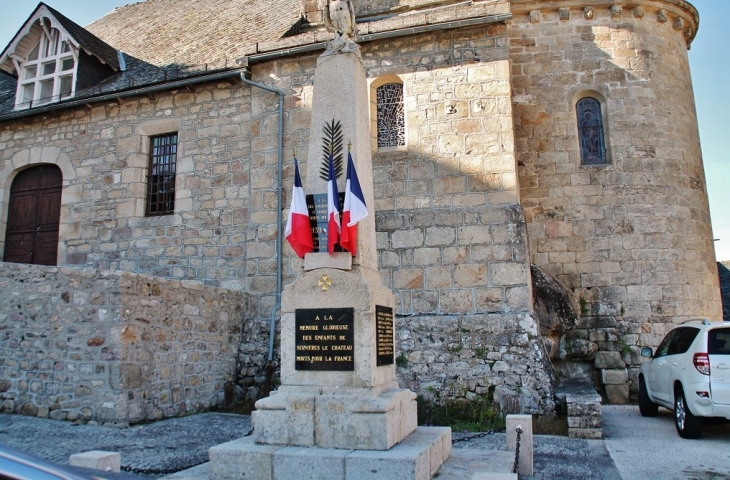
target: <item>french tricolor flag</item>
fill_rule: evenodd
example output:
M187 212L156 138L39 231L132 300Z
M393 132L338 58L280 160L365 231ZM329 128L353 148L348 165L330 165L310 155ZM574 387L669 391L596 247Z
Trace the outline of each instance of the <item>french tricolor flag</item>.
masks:
M308 211L306 203L306 199L299 172L298 163L295 157L295 178L292 195L292 199L285 232L285 236L293 249L299 257L304 258L305 254L312 252L314 247Z
M334 172L333 157L332 152L330 152L328 162L329 166L328 179L328 226L327 230L328 246L328 252L331 254L335 252L335 247L338 242L340 233L340 227L339 194Z
M351 252L352 256L356 256L357 238L357 226L358 222L367 216L368 212L362 191L351 154L348 151L348 163L346 179L346 185L342 223L343 225L340 238L340 245L345 249Z

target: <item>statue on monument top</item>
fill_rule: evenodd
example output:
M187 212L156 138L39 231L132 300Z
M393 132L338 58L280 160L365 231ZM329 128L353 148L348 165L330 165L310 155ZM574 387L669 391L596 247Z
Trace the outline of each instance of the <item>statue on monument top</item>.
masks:
M353 41L357 39L357 27L355 21L355 8L352 0L325 0L324 9L324 24L328 31L335 33L335 39L344 37Z
M323 56L332 55L342 53L353 53L360 57L359 47L355 42L357 39L357 26L355 20L355 8L352 0L324 0L324 23L327 30L334 33L334 39L328 43Z

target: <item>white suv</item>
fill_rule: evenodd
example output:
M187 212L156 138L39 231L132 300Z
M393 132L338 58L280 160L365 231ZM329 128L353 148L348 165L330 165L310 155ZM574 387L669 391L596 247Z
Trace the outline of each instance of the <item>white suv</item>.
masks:
M710 322L706 320L689 320L667 334L655 352L650 348L642 348L641 355L652 359L642 364L639 376L639 408L642 416L656 416L659 405L673 410L677 432L682 438L698 438L702 432L703 418L716 417L730 419L730 322Z

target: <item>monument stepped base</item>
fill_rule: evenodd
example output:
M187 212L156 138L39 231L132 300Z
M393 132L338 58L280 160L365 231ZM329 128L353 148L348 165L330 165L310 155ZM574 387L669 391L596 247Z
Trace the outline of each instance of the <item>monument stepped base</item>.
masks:
M401 441L417 429L417 412L416 395L409 390L397 388L395 381L382 385L383 391L377 388L282 386L268 397L257 401L256 409L252 414L255 442L262 444L359 450L387 450Z
M253 479L258 480L289 480L294 478L304 480L430 480L451 454L451 429L447 427L420 427L400 443L387 450L351 450L327 448L268 445L255 443L253 437L247 437L212 447L210 451L209 480Z
M518 473L511 473L513 467L515 455L512 451L473 449L464 448L462 449L454 449L451 456L444 464L438 473L438 480L518 480Z

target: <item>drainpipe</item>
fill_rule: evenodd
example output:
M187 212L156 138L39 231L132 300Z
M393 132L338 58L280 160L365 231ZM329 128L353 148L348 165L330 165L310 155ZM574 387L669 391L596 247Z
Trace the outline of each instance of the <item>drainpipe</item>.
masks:
M278 108L278 174L277 178L278 188L277 219L277 239L276 243L277 277L276 303L271 312L270 325L270 333L268 354L267 377L268 384L268 369L272 367L274 347L276 313L281 307L282 279L282 243L283 239L282 228L283 217L282 212L283 194L282 196L283 173L283 118L284 92L275 88L249 80L246 75L250 72L244 71L240 73L240 80L248 85L278 94L279 103ZM273 367L270 372L273 376Z

